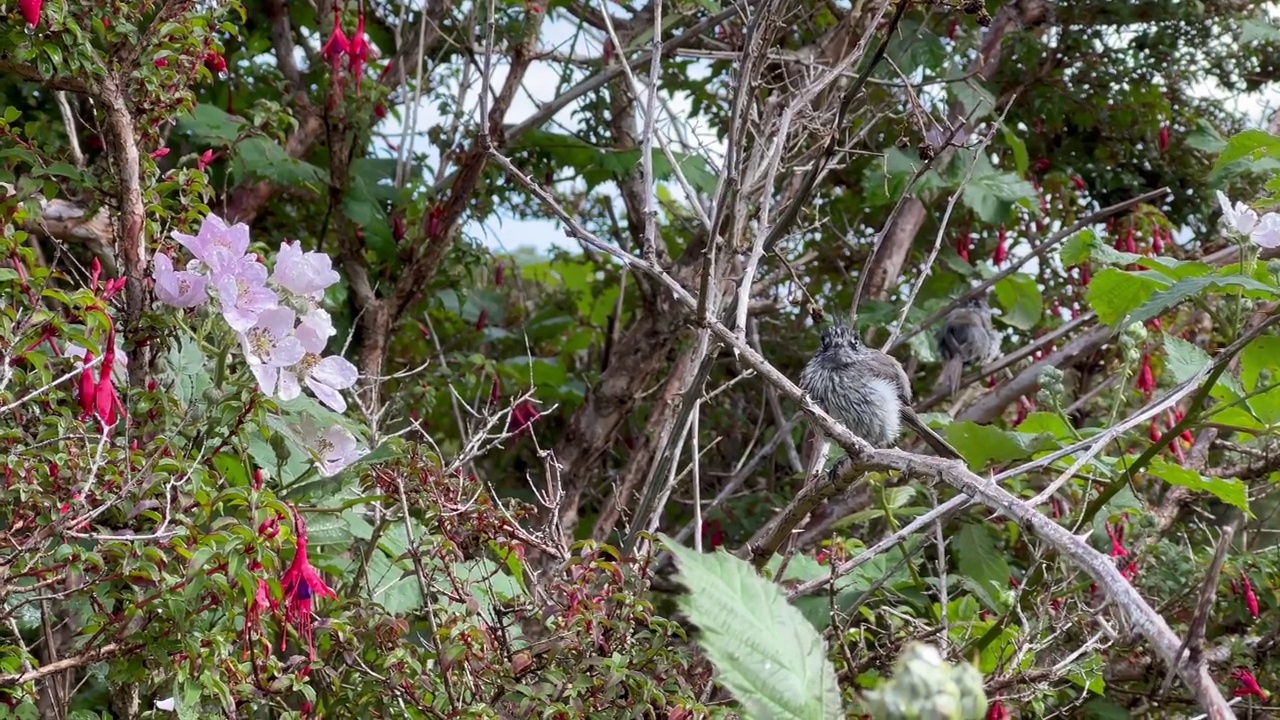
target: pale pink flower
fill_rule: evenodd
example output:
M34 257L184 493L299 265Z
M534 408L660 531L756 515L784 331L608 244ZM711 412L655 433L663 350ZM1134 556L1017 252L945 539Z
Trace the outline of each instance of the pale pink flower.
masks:
M340 425L334 425L322 432L318 430L309 416L303 420L302 432L319 461L319 472L326 477L336 474L367 454L367 449L359 447L355 436Z
M154 257L154 275L156 296L161 302L177 308L191 308L203 304L207 299L206 289L208 282L206 277L187 271L174 271L171 258L161 252Z
M229 227L219 216L211 213L204 220L198 234L193 236L175 231L172 236L185 247L198 259L211 269L215 271L245 255L250 241L248 226L241 222Z
M297 295L317 300L323 296L324 290L338 281L341 277L332 268L332 261L326 254L318 252L303 252L300 241L292 243L283 243L278 254L272 279L278 284Z
M1235 232L1247 236L1253 231L1258 222L1258 216L1256 212L1243 202L1237 202L1233 205L1229 198L1221 191L1217 191L1216 195L1224 214L1224 219Z
M292 367L281 369L279 379L279 397L287 402L301 395L301 381L305 383L322 403L339 413L345 412L347 405L339 391L351 387L359 377L356 367L340 356L320 357L333 330L326 313L322 310L307 314L294 333L307 353L300 362ZM328 324L327 332L321 323ZM318 312L321 317L313 319Z
M288 308L276 306L264 310L258 314L256 323L240 336L245 355L263 393L269 396L275 393L281 368L292 366L302 360L306 353L294 332L295 312Z
M268 274L266 267L253 258L247 256L225 266L214 275L214 281L222 306L222 313L226 321L235 331L243 333L255 324L260 313L277 306L279 301L276 293L265 286Z
M1250 236L1251 241L1260 247L1270 249L1280 247L1280 215L1273 213L1267 213L1261 217L1257 225L1253 230Z

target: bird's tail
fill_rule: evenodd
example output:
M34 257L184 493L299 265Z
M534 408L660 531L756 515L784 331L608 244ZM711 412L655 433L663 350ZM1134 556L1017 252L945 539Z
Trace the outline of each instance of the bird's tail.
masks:
M912 428L915 433L941 457L963 461L961 454L932 429L923 423L912 409L904 407L901 414L903 422Z
M939 377L938 388L949 396L955 394L959 389L962 376L963 362L960 357L952 357L944 362Z

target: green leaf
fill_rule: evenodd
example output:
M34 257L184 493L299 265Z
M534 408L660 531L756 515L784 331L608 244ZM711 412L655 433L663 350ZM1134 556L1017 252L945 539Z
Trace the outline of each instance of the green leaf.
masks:
M1243 389L1250 393L1256 392L1264 387L1280 382L1280 337L1272 336L1265 336L1253 339L1241 352L1241 378ZM1262 423L1269 425L1280 423L1280 387L1276 387L1248 398L1248 406ZM1221 422L1226 422L1222 413L1215 415L1214 419Z
M1219 156L1211 172L1216 172L1237 160L1247 158L1256 160L1265 157L1275 157L1280 156L1280 138L1261 130L1246 130L1230 138L1226 147Z
M975 468L985 467L992 461L1004 462L1024 459L1039 451L1055 444L1052 435L1033 435L1008 431L989 425L981 425L971 421L953 422L944 428L946 438L961 454L969 466Z
M966 524L951 539L951 546L957 556L958 567L961 574L970 580L975 593L987 608L1001 613L1005 608L1004 596L1011 574L1003 555L992 538L988 526L981 524Z
M1155 293L1134 312L1128 322L1144 322L1162 314L1171 308L1194 296L1198 295L1209 289L1220 289L1230 287L1236 287L1274 294L1274 290L1268 286L1251 278L1239 275L1187 277L1179 280L1169 288Z
M1097 243L1096 233L1091 228L1085 228L1070 236L1063 244L1059 252L1060 259L1064 266L1072 266L1080 264L1090 259L1092 249Z
M251 137L237 143L231 159L231 174L236 181L246 177L268 181L274 184L303 188L318 192L328 185L328 172L291 156L276 142L264 137Z
M1014 156L1015 170L1020 177L1025 177L1029 164L1029 158L1025 143L1017 135L1010 127L1002 123L1001 130L1005 141L1009 146Z
M1102 322L1115 328L1120 320L1141 306L1161 287L1160 283L1149 277L1113 268L1105 268L1093 276L1086 295L1086 300Z
M180 132L189 133L198 139L222 145L229 145L235 142L240 135L248 126L244 121L212 105L202 103L196 105L188 115L179 118L176 129Z
M1178 384L1194 376L1211 362L1211 358L1198 346L1179 337L1163 334L1163 340L1166 351L1165 366Z
M1042 320L1043 298L1035 279L1029 275L1015 273L997 282L994 287L994 292L1001 310L995 317L1002 322L1022 330L1032 329Z
M1038 212L1038 204L1033 203L1037 196L1034 186L1014 173L1000 171L991 165L990 161L984 153L976 158L974 171L962 190L962 201L986 223L996 224L1012 219L1014 205L1022 201L1023 206Z
M1198 472L1167 461L1157 456L1152 460L1147 472L1169 484L1186 488L1194 491L1207 492L1226 503L1234 506L1248 513L1249 511L1245 485L1241 480L1212 477L1206 478Z
M1025 420L1016 428L1020 434L1034 435L1046 434L1060 440L1067 439L1073 437L1072 429L1059 414L1048 412L1035 412L1029 414Z
M698 642L717 670L717 678L744 708L744 717L762 720L811 720L843 718L840 689L823 640L799 610L788 603L780 587L761 578L749 563L719 550L710 555L693 552L665 536L661 539L677 560L679 582L689 589L676 600L680 608L701 631Z
M250 484L249 474L239 456L229 452L222 452L213 458L214 465L222 475L227 484L234 487L242 487Z

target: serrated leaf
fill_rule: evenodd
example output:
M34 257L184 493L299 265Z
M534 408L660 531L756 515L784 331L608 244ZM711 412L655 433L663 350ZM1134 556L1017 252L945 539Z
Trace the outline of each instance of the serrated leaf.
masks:
M982 468L992 461L1004 462L1024 459L1039 451L1055 444L1052 435L1031 435L1023 433L1006 431L991 425L981 425L971 421L952 422L944 428L946 438L960 453L971 468Z
M984 525L966 524L951 538L950 545L957 557L957 563L960 574L972 581L978 597L988 609L998 612L1005 610L1003 596L1011 575L1009 566L991 536L989 529Z
M1064 266L1072 266L1080 264L1090 259L1092 249L1097 243L1096 233L1090 228L1084 228L1066 239L1059 251L1059 257Z
M1014 205L1020 201L1028 201L1035 200L1037 196L1034 186L1016 174L999 170L992 165L985 155L979 155L975 161L976 166L968 181L964 185L961 198L965 205L971 209L986 223L997 224L1011 218ZM1027 204L1038 212L1038 205Z
M1280 382L1280 337L1272 336L1264 336L1252 340L1241 353L1241 372L1240 379L1244 390L1251 393L1256 392L1264 387ZM1261 422L1268 424L1280 423L1280 387L1275 387L1253 396L1247 401L1249 407ZM1216 414L1214 420L1221 422L1228 422L1222 418L1222 414ZM1264 372L1267 376L1265 384L1261 382Z
M1207 353L1195 344L1178 337L1164 334L1163 341L1166 352L1165 367L1178 384L1194 376L1210 363L1211 359Z
M676 558L679 581L689 590L676 600L681 609L702 631L698 642L717 670L717 678L744 708L744 717L765 719L823 720L843 717L840 690L822 638L797 608L789 604L779 586L760 577L749 563L721 551L703 555L683 547L665 535L661 539Z
M1120 320L1141 306L1157 291L1161 288L1160 284L1151 278L1113 268L1105 268L1093 276L1086 295L1086 300L1102 322L1115 328Z
M1015 273L997 282L993 289L1001 311L996 315L996 319L1013 327L1023 330L1034 328L1042 319L1043 307L1043 296L1034 278L1028 275Z
M1020 425L1016 428L1019 433L1031 435L1037 435L1046 434L1060 440L1069 438L1073 436L1072 429L1059 414L1048 412L1033 412L1028 415Z
M213 105L202 103L196 105L189 114L178 119L176 129L180 132L190 133L198 139L216 144L227 145L233 143L248 126L242 119L236 117Z
M1161 458L1157 457L1152 460L1147 473L1169 484L1200 492L1208 492L1224 502L1249 513L1245 484L1236 478L1228 479L1213 477L1205 477L1193 470L1169 462Z
M1214 165L1212 172L1217 172L1235 161L1246 158L1255 159L1280 156L1280 138L1261 130L1246 130L1230 138Z
M1230 287L1236 287L1274 294L1274 290L1268 286L1251 278L1238 275L1230 275L1224 277L1204 276L1183 278L1168 288L1154 293L1130 317L1129 322L1144 322L1160 315L1177 305L1192 297L1200 294L1209 289L1220 289Z
M1029 158L1025 143L1011 128L1002 123L1001 128L1002 134L1005 141L1009 146L1014 156L1015 170L1019 176L1026 176L1029 164Z

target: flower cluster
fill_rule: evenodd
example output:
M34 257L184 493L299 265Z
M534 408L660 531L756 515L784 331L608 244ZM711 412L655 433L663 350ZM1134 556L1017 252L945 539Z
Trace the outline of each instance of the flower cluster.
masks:
M1217 197L1224 214L1224 219L1231 231L1247 238L1253 243L1263 248L1273 248L1280 247L1280 214L1269 212L1259 216L1257 212L1242 202L1233 203L1223 192L1217 191Z
M173 237L195 257L179 271L169 256L158 252L154 260L155 295L164 304L183 309L198 307L211 300L234 333L262 393L288 402L302 395L304 385L321 402L340 414L348 407L341 391L353 386L358 376L357 369L340 355L323 356L328 340L337 333L328 313L318 305L326 289L340 279L325 253L304 251L299 242L281 244L273 273L249 250L249 229L243 222L228 226L221 217L210 213L195 236L174 231ZM360 457L353 434L337 425L324 432L307 427L309 439L317 444L323 475L332 475Z

